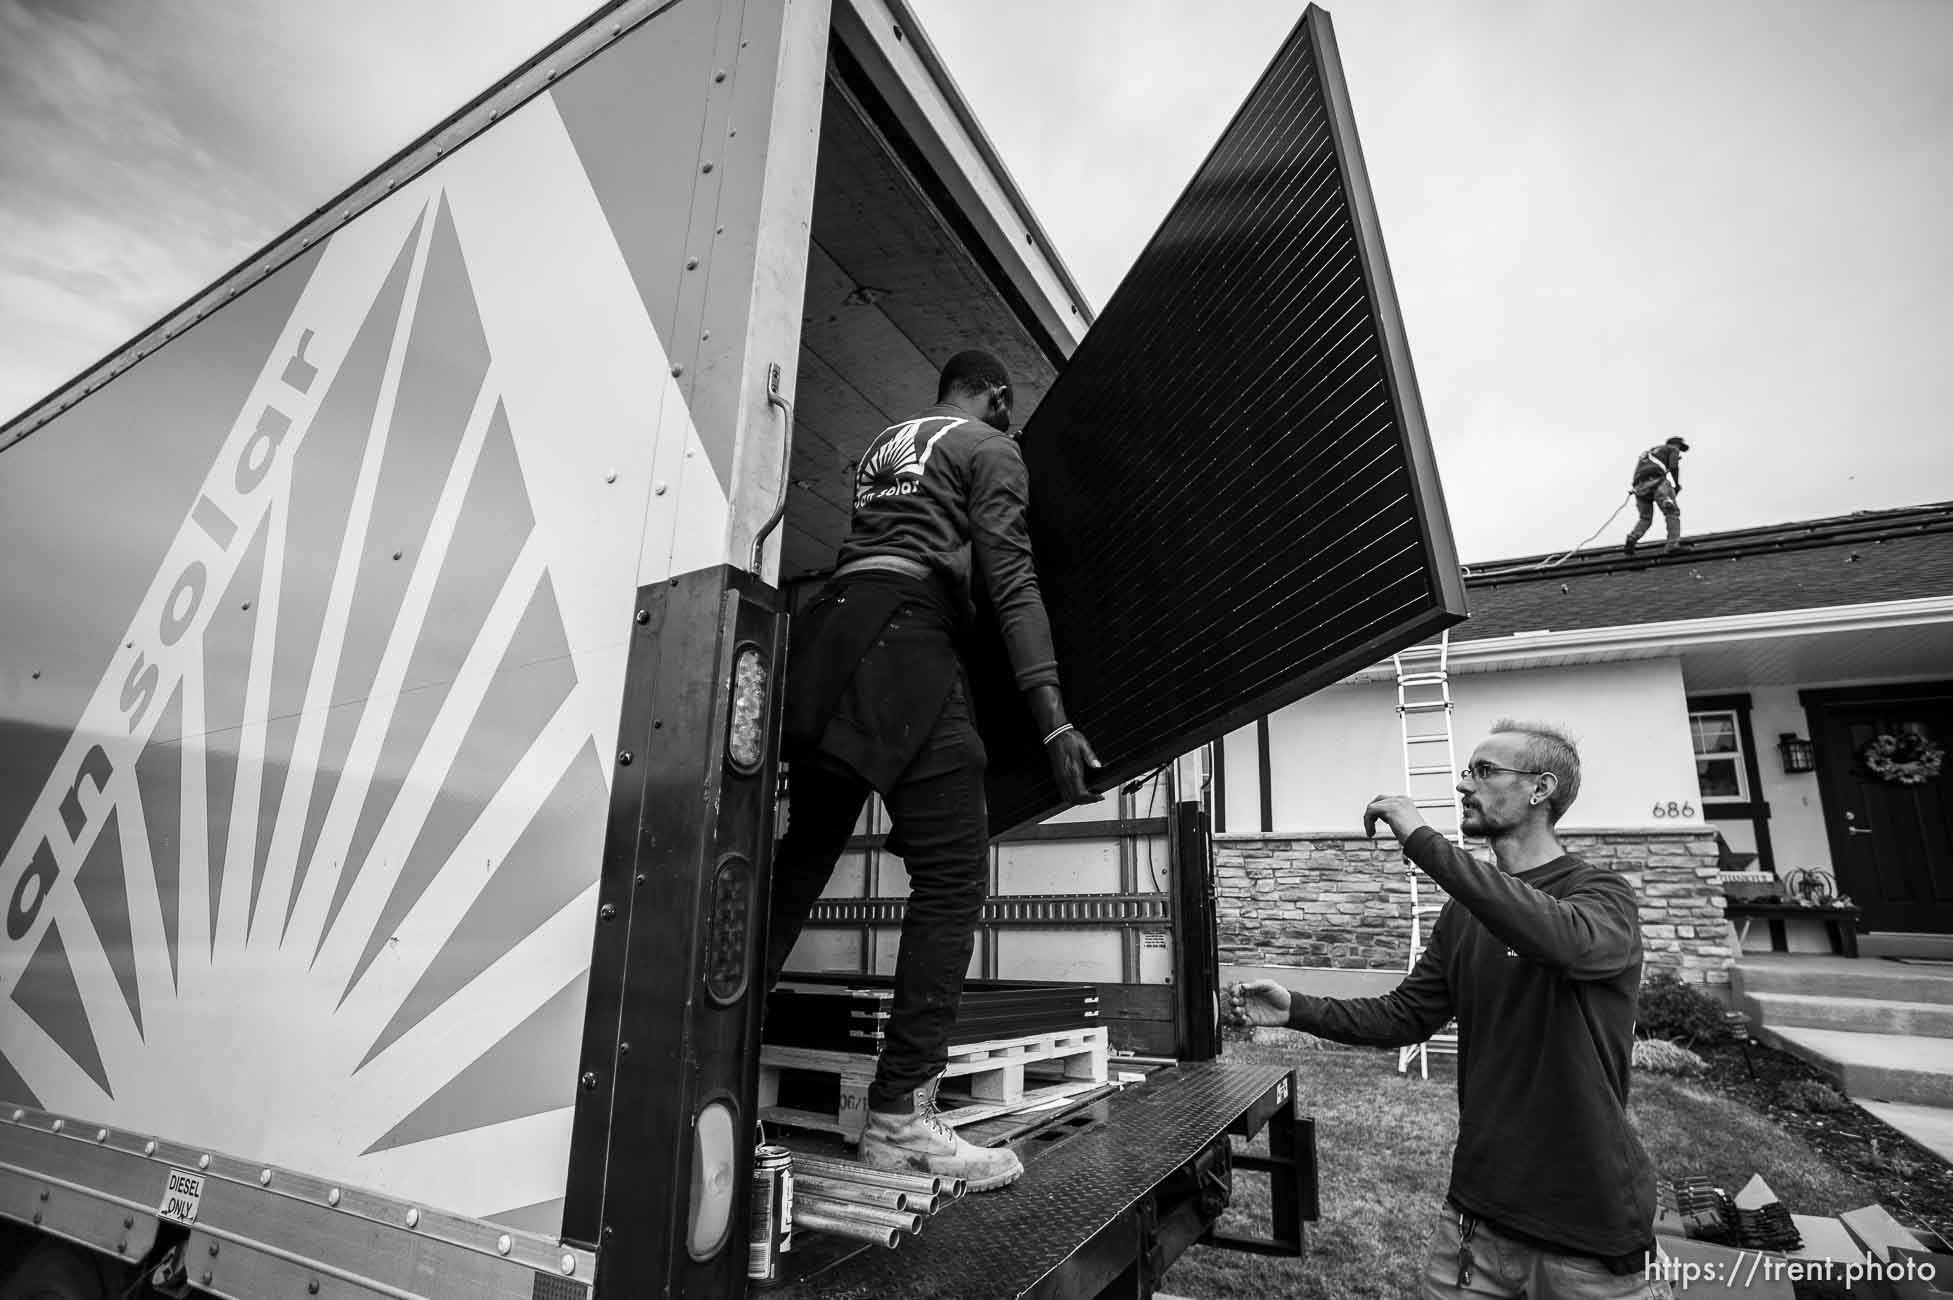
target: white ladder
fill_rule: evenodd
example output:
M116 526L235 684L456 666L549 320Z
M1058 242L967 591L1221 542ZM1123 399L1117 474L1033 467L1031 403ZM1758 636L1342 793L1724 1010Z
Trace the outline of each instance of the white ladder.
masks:
M1452 723L1454 704L1450 694L1448 664L1449 632L1447 628L1436 645L1413 646L1393 656L1398 692L1397 711L1402 731L1406 794L1434 827L1463 849L1462 812L1457 789L1458 769ZM1410 949L1406 970L1414 969L1423 951L1427 920L1442 912L1442 904L1420 902L1417 868L1409 866L1407 873L1410 883ZM1432 1053L1457 1055L1456 1022L1450 1022L1425 1042L1400 1049L1398 1071L1404 1073L1413 1057L1419 1062L1421 1077L1428 1079L1428 1057Z

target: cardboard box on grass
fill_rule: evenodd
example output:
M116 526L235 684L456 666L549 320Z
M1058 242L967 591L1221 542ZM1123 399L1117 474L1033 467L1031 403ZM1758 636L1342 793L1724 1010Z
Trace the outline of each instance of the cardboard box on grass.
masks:
M1909 1269L1911 1277L1887 1277L1888 1293L1896 1300L1940 1300L1953 1295L1953 1255L1923 1250L1911 1250L1901 1246L1894 1246L1889 1251L1888 1267Z

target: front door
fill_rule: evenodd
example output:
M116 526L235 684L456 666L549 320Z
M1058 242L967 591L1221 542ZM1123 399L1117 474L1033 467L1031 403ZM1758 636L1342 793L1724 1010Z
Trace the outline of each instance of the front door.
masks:
M1953 684L1803 692L1818 759L1818 775L1839 889L1862 907L1864 927L1876 931L1953 933L1953 777L1944 767L1945 748L1953 742Z

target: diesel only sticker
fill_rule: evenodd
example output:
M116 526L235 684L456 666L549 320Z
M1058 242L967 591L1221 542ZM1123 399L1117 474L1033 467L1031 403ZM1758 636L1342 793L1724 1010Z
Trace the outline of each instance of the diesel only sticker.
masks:
M204 1182L204 1175L170 1168L167 1174L163 1198L158 1212L161 1219L188 1224L196 1222Z

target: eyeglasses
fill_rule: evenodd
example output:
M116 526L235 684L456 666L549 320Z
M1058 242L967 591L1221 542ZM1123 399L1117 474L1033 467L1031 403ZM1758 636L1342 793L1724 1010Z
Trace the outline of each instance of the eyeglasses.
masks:
M1500 772L1523 775L1543 775L1548 773L1541 771L1515 769L1494 764L1486 760L1481 760L1461 769L1459 776L1463 779L1479 783L1489 780L1495 773Z

